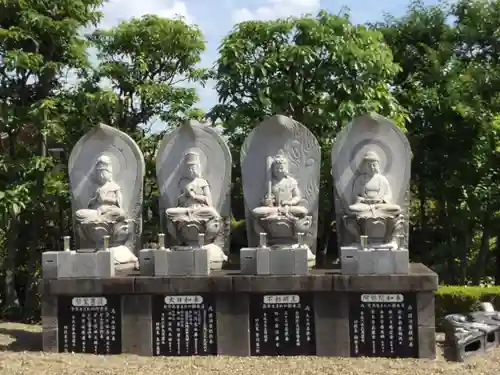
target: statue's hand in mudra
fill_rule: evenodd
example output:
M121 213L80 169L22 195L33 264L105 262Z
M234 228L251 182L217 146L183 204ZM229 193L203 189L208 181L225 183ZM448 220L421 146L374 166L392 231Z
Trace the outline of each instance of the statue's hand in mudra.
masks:
M206 197L202 195L199 195L195 196L195 199L201 203L201 204L208 205L208 201L207 197Z
M290 206L285 204L285 202L281 202L281 203L278 209L278 212L284 215L287 215L289 212L289 208Z
M373 205L383 203L383 201L379 199L365 199L364 202L365 203L369 205Z
M195 200L204 205L208 205L208 200L206 196L202 195L195 194L194 191L191 190L190 193L191 198Z
M292 204L293 202L286 200L282 202L282 206L291 206L294 204Z

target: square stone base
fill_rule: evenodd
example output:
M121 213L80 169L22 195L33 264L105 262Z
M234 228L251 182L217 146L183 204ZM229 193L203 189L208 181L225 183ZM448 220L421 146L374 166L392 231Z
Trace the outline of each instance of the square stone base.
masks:
M413 316L417 318L416 329L412 330L417 345L415 351L406 356L434 359L436 352L434 291L438 288L438 276L422 264L410 264L410 273L403 275L374 275L369 277L357 275L343 275L337 270L310 270L308 275L276 276L247 276L231 270L214 272L210 276L190 277L154 277L131 275L108 278L44 279L40 284L43 330L43 351L58 352L64 333L62 323L67 313L57 311L62 306L60 297L71 297L94 296L98 297L121 296L121 324L116 326L121 332L121 342L122 352L138 355L156 355L154 334L161 317L153 301L171 296L177 298L199 298L213 300L215 324L213 333L216 343L218 355L252 356L252 343L257 339L253 333L256 328L255 317L262 317L263 308L261 302L264 297L279 303L280 298L300 297L301 301L311 301L309 312L312 324L311 330L316 349L306 355L329 356L362 356L355 353L353 343L358 337L351 328L360 314L360 302L364 299L379 301L381 297L404 295L404 301L411 301ZM364 355L370 355L371 347L366 345ZM282 315L285 306L276 307ZM189 334L193 343L194 339L192 329ZM475 347L467 347L466 351L471 352ZM305 323L301 318L300 323L304 329ZM285 329L281 325L280 334ZM374 307L381 310L387 307Z
M364 250L356 247L341 247L341 269L343 274L358 275L373 275L408 274L409 270L409 254L408 250L404 249L391 250L387 249L368 249Z
M90 253L79 253L75 251L49 251L42 254L42 269L43 277L51 279L58 278L76 278L111 277L115 276L114 258L112 252L108 251L101 251Z
M148 249L140 250L140 271L142 276L206 276L210 274L209 253L208 249L181 248L172 250Z
M240 257L241 273L249 275L308 275L308 248L281 248L277 249L269 248L242 248L240 251Z
M139 251L139 268L141 276L154 276L154 255L156 251L160 251L161 250L154 249L143 249Z

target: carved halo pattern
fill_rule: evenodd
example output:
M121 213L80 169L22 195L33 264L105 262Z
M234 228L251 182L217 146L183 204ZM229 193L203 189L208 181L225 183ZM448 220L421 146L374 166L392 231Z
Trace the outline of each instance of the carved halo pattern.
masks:
M401 205L404 202L410 174L410 150L408 141L401 131L386 118L376 115L358 117L339 133L332 149L332 172L337 192L345 209L351 204L350 195L345 193L352 191L352 185L359 172L359 168L363 157L367 151L374 151L379 156L381 172L388 180L393 194L393 202Z
M113 170L113 179L121 188L123 199L123 209L131 217L135 217L140 209L136 203L142 201L142 184L144 173L144 158L137 145L128 135L113 127L105 125L99 125L81 138L72 150L69 161L69 171L74 211L87 207L96 187L93 177L96 162L98 157L103 154L111 159Z

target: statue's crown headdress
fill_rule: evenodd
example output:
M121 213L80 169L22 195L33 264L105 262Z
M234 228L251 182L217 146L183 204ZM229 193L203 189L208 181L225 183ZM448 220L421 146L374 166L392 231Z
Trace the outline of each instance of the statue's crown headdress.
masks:
M197 152L191 151L192 152L187 152L184 157L184 162L187 164L200 164L200 158Z
M380 159L377 154L373 151L367 151L363 158L363 161L375 161L379 162L380 160Z
M274 158L274 162L277 163L286 163L287 161L286 155L285 155L284 151L280 149L277 153Z
M105 155L100 155L102 156L99 156L96 162L96 169L101 170L111 170L112 164L111 160L109 157Z

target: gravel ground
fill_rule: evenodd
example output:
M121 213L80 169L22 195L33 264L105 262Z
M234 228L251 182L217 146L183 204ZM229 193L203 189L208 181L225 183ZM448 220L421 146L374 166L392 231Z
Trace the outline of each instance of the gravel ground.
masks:
M425 360L403 359L399 360L359 358L287 357L255 358L223 357L187 357L183 358L167 357L155 358L126 355L114 356L79 355L61 354L45 354L40 352L41 348L40 326L34 326L0 322L0 347L3 352L0 356L0 374L46 375L73 374L97 375L104 374L137 375L155 374L162 375L178 374L189 375L219 375L223 374L240 375L272 375L276 374L301 375L339 374L344 375L366 374L381 375L432 375L437 374L456 375L460 374L493 375L500 373L500 348L479 357L472 358L465 364L446 362L442 357L439 347L436 361Z

